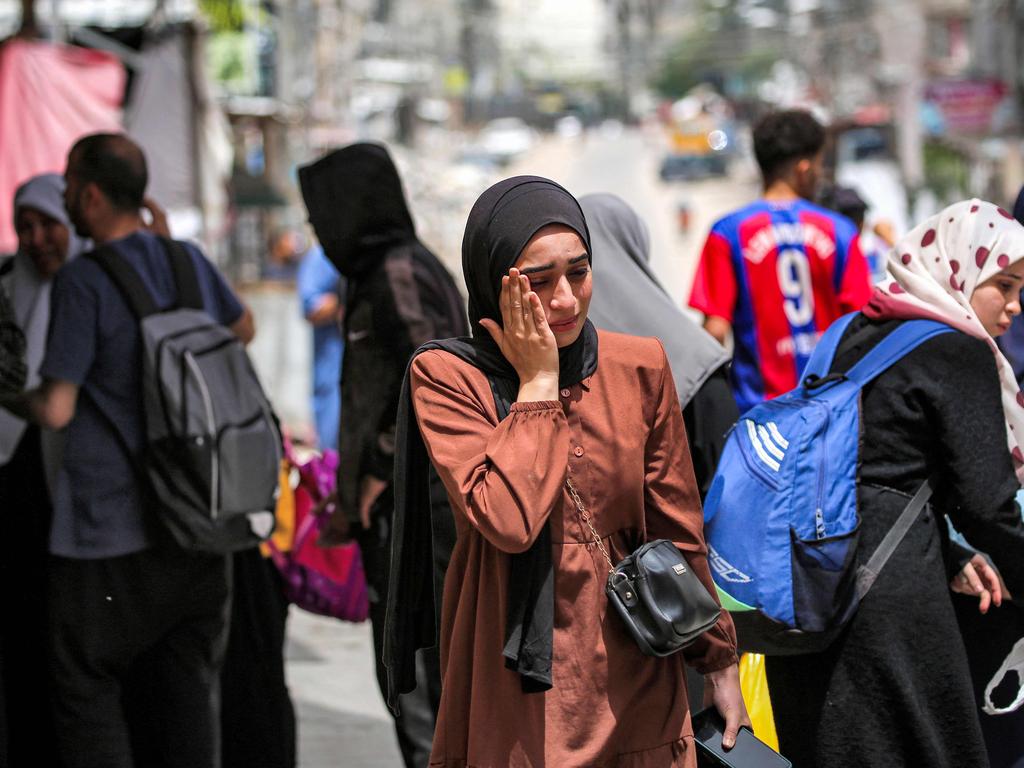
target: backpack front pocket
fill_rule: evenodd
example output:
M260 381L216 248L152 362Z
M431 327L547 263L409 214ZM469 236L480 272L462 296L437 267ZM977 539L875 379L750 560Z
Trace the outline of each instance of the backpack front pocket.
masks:
M793 604L796 627L806 632L822 632L844 624L849 619L856 607L856 556L860 533L858 524L854 529L846 533L825 538L801 539L791 529L791 553Z

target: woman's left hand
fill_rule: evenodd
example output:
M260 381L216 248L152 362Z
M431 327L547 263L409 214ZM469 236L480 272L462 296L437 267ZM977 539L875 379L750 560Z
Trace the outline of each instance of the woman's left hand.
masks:
M991 605L1000 606L1004 597L1009 597L1008 592L997 570L980 554L975 554L958 575L954 577L950 584L950 588L955 592L966 595L979 597L979 611L983 614L987 613Z
M738 667L737 663L723 669L705 675L704 698L703 703L705 707L713 704L726 723L722 744L726 751L734 746L738 731L741 726L753 727L742 696Z

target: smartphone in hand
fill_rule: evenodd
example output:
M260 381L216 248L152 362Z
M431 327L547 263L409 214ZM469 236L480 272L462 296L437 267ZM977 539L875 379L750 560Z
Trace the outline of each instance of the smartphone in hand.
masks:
M692 724L698 751L698 768L792 768L792 763L755 737L752 731L745 726L740 728L734 745L728 752L722 747L725 725L724 720L714 707L709 707L692 716Z

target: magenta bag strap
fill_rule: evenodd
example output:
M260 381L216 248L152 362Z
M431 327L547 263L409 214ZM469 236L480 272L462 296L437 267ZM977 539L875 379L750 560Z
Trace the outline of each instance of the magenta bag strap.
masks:
M304 544L314 529L319 530L323 524L323 516L319 516L311 512L309 512L297 530L293 540L292 548L292 552L298 551ZM270 552L272 558L277 566L284 567L287 563L287 555L278 548L271 538L265 542Z
M323 526L329 516L326 508L320 515L313 512L313 508L322 500L322 494L315 477L304 475L295 457L291 441L285 437L284 444L285 457L290 466L300 471L300 485L304 486L309 494L312 504L310 511L297 530L293 539L292 552L298 551L305 543L314 530L319 531ZM272 555L276 562L285 563L285 556L268 540Z
M322 526L322 519L311 511L307 515L296 532L292 547L293 551L298 551L304 545L310 534L315 529L317 532Z

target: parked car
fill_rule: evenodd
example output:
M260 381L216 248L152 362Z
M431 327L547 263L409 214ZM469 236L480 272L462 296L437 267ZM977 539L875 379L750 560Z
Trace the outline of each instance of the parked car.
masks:
M488 122L480 132L477 143L480 150L501 165L505 165L531 148L535 141L535 132L522 120L518 118L500 118Z
M717 154L698 155L682 154L670 154L663 159L659 172L661 180L667 182L680 180L687 181L697 180L723 176L727 174L727 161L725 157Z

